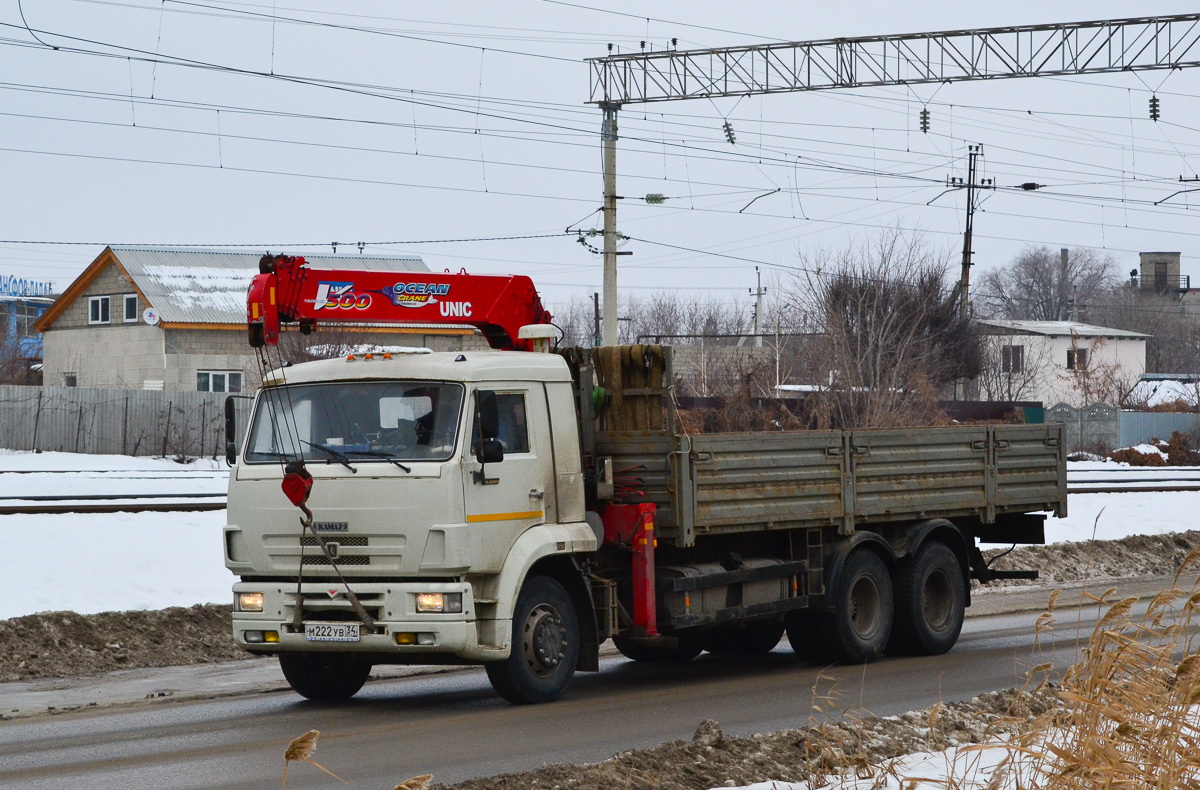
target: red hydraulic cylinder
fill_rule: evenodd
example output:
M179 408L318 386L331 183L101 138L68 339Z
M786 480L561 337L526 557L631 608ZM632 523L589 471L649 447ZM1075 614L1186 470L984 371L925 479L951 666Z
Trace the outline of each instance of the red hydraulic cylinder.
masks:
M634 534L633 547L633 616L635 628L641 635L651 637L658 635L656 623L655 558L655 550L654 517L657 507L652 503L642 503L637 506L641 525Z

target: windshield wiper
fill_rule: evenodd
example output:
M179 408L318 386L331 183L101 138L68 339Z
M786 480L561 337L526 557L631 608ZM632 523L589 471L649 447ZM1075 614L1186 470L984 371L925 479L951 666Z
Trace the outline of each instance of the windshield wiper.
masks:
M345 454L326 445L309 442L305 440L298 440L302 443L323 451L327 453L332 457L326 461L327 465L336 461L347 468L353 473L357 473L357 469L351 465L348 458Z
M411 473L411 469L402 463L392 455L372 450L362 450L352 449L349 452L355 455L363 455L385 459L407 473Z

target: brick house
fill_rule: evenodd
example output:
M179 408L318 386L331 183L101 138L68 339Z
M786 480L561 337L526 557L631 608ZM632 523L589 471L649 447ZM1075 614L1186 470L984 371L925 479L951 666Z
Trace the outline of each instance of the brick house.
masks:
M43 384L48 385L132 389L239 391L257 384L257 363L248 343L246 329L246 294L252 277L257 273L260 253L110 246L106 248L33 325L43 336ZM360 327L351 333L344 326L331 333L342 345L351 334L360 342L389 347L398 346L429 347L439 351L486 346L469 326L431 325L397 327ZM429 270L419 257L304 256L312 269L326 269L346 266L380 271L425 272ZM320 349L321 331L309 337Z

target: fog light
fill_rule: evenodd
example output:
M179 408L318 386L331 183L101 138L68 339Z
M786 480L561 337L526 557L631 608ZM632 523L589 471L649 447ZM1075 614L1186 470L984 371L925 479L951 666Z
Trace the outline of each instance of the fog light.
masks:
M435 645L435 638L433 633L417 633L417 645Z
M247 631L243 632L244 638L247 643L256 644L264 642L264 631L254 630L256 631Z
M423 593L416 596L416 610L420 613L462 613L462 593Z
M268 643L279 643L279 633L276 631L264 631L264 641Z
M263 592L253 592L251 593L240 593L238 596L238 607L239 611L250 612L263 612L264 600Z
M416 634L407 632L395 633L395 641L400 645L411 645L416 644Z

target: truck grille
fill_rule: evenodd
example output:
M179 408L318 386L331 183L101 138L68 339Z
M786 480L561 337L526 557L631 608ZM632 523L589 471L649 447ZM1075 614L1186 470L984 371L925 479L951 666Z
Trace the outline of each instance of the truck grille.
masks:
M336 558L335 561L339 567L348 566L365 566L371 564L371 557L364 555L343 555ZM305 555L304 562L305 566L329 566L330 563L327 557L322 554L315 555Z
M369 546L369 537L356 535L331 535L327 537L323 537L324 543L336 543L343 547L352 546L362 547ZM318 546L316 539L309 535L301 536L301 546L312 547Z

